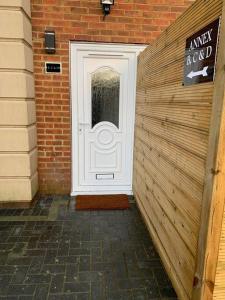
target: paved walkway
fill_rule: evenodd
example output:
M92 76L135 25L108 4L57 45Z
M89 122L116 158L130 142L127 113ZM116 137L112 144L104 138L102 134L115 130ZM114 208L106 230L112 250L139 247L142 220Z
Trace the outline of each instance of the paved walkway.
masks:
M26 210L0 210L0 299L49 299L53 300L64 299L87 300L145 300L149 299L162 300L173 300L177 299L164 270L136 206L133 202L130 210L122 211L75 212L75 201L67 197L41 197L34 208Z

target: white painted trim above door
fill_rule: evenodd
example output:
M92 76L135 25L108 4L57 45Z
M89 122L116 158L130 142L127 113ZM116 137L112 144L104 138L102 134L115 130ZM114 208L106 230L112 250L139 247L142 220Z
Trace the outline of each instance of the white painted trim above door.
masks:
M134 83L130 90L130 96L133 100L133 107L131 110L131 115L129 116L129 120L132 125L131 127L132 135L132 158L133 156L134 130L135 108L136 86L137 57L139 53L145 49L145 45L114 44L94 43L81 43L71 42L70 47L70 54L71 72L70 76L71 84L71 95L72 117L72 187L71 194L72 196L80 194L120 194L118 193L132 194L132 184L127 185L123 186L112 186L105 189L97 186L89 186L84 188L79 185L79 176L78 143L78 136L79 132L78 119L78 90L77 85L79 72L78 71L78 53L81 51L85 52L86 51L89 56L97 57L99 55L108 57L112 56L113 57L127 57L132 54L134 57L131 67L130 71L134 73L132 77ZM132 183L132 177L131 180Z

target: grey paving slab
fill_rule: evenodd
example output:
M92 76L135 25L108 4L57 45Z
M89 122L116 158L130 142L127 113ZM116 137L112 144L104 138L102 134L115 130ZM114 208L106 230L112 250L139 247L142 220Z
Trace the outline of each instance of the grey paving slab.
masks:
M96 211L76 212L75 207L75 200L67 196L40 196L34 207L26 210L4 209L0 210L0 299L16 300L25 299L32 299L51 300L55 299L93 300L176 300L177 298L143 222L134 200L131 198L131 209L124 211Z

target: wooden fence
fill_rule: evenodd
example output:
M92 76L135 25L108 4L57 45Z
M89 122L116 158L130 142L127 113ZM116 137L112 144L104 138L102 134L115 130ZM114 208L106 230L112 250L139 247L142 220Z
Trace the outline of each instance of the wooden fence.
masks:
M225 118L224 114L225 60L225 0L198 0L151 45L139 56L137 82L137 94L134 163L134 193L151 235L173 284L180 299L207 300L211 298L225 300L225 219L223 215L225 192ZM187 86L183 86L185 51L186 40L195 33L221 16L216 69L216 76L213 82L204 83Z

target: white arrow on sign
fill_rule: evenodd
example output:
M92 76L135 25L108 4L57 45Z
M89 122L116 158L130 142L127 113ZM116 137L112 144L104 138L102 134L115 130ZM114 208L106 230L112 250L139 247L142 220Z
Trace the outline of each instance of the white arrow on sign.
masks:
M208 66L207 66L203 68L204 69L196 72L192 71L186 76L191 79L198 76L202 75L204 77L208 76L207 69L208 71Z

